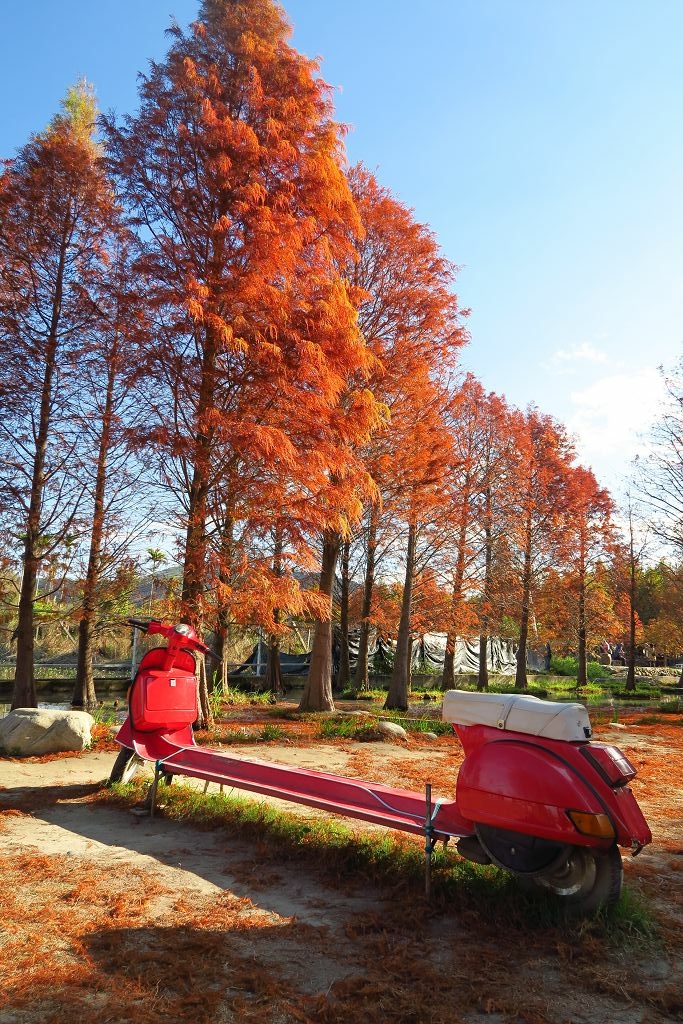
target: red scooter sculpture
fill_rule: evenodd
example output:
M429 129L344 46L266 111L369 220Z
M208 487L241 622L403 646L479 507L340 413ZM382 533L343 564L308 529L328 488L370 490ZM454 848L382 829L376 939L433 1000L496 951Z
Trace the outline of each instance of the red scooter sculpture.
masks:
M528 886L537 886L557 895L572 912L587 914L618 899L622 882L621 846L636 856L651 839L651 832L628 784L637 772L618 747L592 741L587 709L579 703L555 703L528 696L448 691L444 694L443 719L452 723L466 753L456 781L455 799L441 798L432 803L430 785L425 795L370 782L232 755L195 744L191 727L197 716L196 680L193 652L209 652L190 626L128 620L138 629L167 638L167 646L145 653L129 693L129 715L116 737L122 747L109 780L127 779L136 758L156 763L149 805L153 814L158 780L176 775L186 775L284 799L424 836L428 855L437 841L457 840L457 850L465 859L506 869Z

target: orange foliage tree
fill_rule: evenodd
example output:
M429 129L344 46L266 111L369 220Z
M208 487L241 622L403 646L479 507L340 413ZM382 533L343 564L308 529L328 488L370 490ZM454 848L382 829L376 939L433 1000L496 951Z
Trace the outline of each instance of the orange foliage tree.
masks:
M620 639L625 648L627 669L626 690L635 690L636 645L643 641L643 627L637 610L639 585L642 576L643 564L648 541L648 529L643 529L644 524L637 516L630 494L628 494L625 512L626 518L626 535L623 542L613 544L613 568L615 583L618 592L616 612L620 622Z
M395 514L405 527L407 535L401 614L391 678L385 706L391 709L407 710L410 691L413 611L415 582L423 568L430 562L443 538L438 526L446 505L443 484L450 460L450 438L443 412L442 392L429 380L426 366L423 379L415 373L411 379L411 385L421 385L411 395L411 406L402 410L401 427L409 427L401 437L401 447L392 466L392 473L396 486Z
M463 381L449 412L449 427L452 437L452 458L445 481L445 488L449 498L448 510L452 521L453 542L450 548L451 558L445 569L451 583L451 596L449 613L446 624L447 635L443 677L444 689L454 687L454 665L456 638L476 628L471 605L467 598L476 550L475 534L477 530L476 501L480 484L480 474L485 458L484 446L488 423L487 400L483 386L469 373Z
M78 364L83 392L75 419L80 438L79 470L85 489L85 505L89 526L83 553L85 569L81 585L81 600L78 612L78 651L72 707L91 706L97 703L93 667L98 626L102 605L131 580L130 541L149 525L150 509L140 503L139 496L150 482L139 460L135 458L133 438L145 419L145 385L138 354L147 342L146 323L130 262L128 234L118 222L113 224L107 241L108 259L107 274L92 292L99 316L84 336L86 341Z
M98 313L92 292L105 271L106 239L114 211L112 189L101 167L98 149L93 139L94 104L88 88L84 84L69 91L60 112L45 131L33 137L4 169L0 180L0 333L3 339L2 378L3 415L0 424L0 461L5 469L0 486L11 532L21 540L23 571L19 602L16 671L12 707L37 706L33 672L34 638L34 606L40 567L65 544L74 544L79 502L84 492L75 472L78 437L73 423L80 387L78 372L79 356Z
M454 355L466 339L456 297L452 291L456 268L444 258L432 233L361 165L353 168L348 177L364 229L355 262L346 269L358 295L358 324L376 362L371 381L372 392L388 413L384 426L375 432L360 454L377 487L376 500L367 506L366 549L363 608L356 686L367 686L367 645L381 516L394 532L399 521L407 534L407 562L403 595L404 607L399 634L395 673L399 673L389 697L390 705L406 703L409 683L409 632L413 579L417 566L419 524L427 521L419 514L420 492L429 492L424 513L438 495L436 462L446 465L443 455L448 442L442 415L445 398L436 379L453 365Z
M568 553L572 582L577 604L577 620L578 656L577 686L585 685L587 678L587 642L589 625L592 617L594 626L600 604L598 598L601 593L608 597L609 589L601 585L601 579L606 576L600 563L606 559L614 539L612 520L613 504L607 491L599 487L592 471L579 466L569 471L567 492L568 514L567 528L571 546ZM605 629L603 636L612 636L612 629ZM592 609L588 596L593 591Z
M185 528L182 600L185 616L196 623L203 616L210 556L228 582L241 554L235 545L266 487L269 493L306 492L309 510L315 508L318 530L334 529L348 517L340 486L331 481L330 466L344 479L349 438L366 433L373 418L372 402L364 396L343 406L348 378L366 373L366 354L347 287L335 268L344 261L359 221L342 169L340 132L333 120L329 90L318 76L318 66L288 45L289 29L280 7L270 0L205 1L188 35L174 25L169 55L142 80L140 112L120 125L108 122L109 159L134 219L141 227L139 268L145 276L159 343L150 356L165 399L154 402L158 425L151 437L164 453L167 480L183 498ZM215 543L210 545L208 521L212 520Z
M515 489L518 454L515 429L518 422L502 398L494 394L486 394L476 381L466 377L454 409L454 456L448 479L449 503L455 527L453 553L455 560L451 570L453 584L445 676L447 685L453 685L452 654L458 625L471 622L479 631L478 689L486 689L488 685L488 646L492 630L500 626L504 608L514 590L510 566L509 527ZM472 622L472 612L476 612L476 620Z
M519 641L517 653L516 685L522 689L527 687L526 661L532 599L546 572L552 565L563 564L569 540L568 527L569 502L568 475L574 459L574 452L562 425L531 407L526 413L518 415L516 436L519 453L514 506L510 520L510 532L521 599L519 611Z

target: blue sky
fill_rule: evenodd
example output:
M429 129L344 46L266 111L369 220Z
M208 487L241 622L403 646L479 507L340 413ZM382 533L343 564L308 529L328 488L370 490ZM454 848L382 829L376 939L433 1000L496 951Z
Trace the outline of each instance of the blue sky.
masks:
M533 402L577 432L581 457L608 486L616 486L638 444L637 435L662 406L657 365L672 366L681 357L683 337L683 60L683 4L677 0L572 0L344 0L284 0L299 50L322 58L322 75L335 87L338 118L351 126L347 144L350 161L363 160L436 234L447 256L461 267L457 287L462 305L471 308L471 342L462 360L486 385L520 406ZM198 14L197 0L28 0L23 4L0 2L0 93L4 98L0 129L0 156L9 156L51 118L68 86L84 74L95 86L102 109L123 113L136 109L136 73L165 52L164 31L172 15L185 25Z

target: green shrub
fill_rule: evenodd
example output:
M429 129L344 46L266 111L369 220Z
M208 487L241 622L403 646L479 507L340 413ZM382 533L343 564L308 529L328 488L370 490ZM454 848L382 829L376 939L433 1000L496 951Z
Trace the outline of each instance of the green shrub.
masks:
M556 675L576 678L578 674L578 659L571 657L555 657L551 659L551 671ZM587 676L589 680L600 678L605 675L605 667L598 662L587 661Z
M284 730L277 725L269 724L265 724L262 729L259 738L264 741L270 741L280 739L284 734Z
M673 699L669 699L661 700L659 704L659 709L662 713L669 714L683 714L683 701L677 698Z

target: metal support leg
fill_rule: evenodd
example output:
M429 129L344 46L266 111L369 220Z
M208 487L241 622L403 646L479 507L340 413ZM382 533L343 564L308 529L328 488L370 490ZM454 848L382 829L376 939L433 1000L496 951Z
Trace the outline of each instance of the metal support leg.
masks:
M432 812L431 784L427 783L425 787L425 823L424 827L425 839L425 896L428 902L431 898L431 871L432 855L436 842L433 825Z
M163 772L163 768L158 760L155 765L153 780L150 789L149 797L150 811L150 818L154 818L157 792L159 780Z

